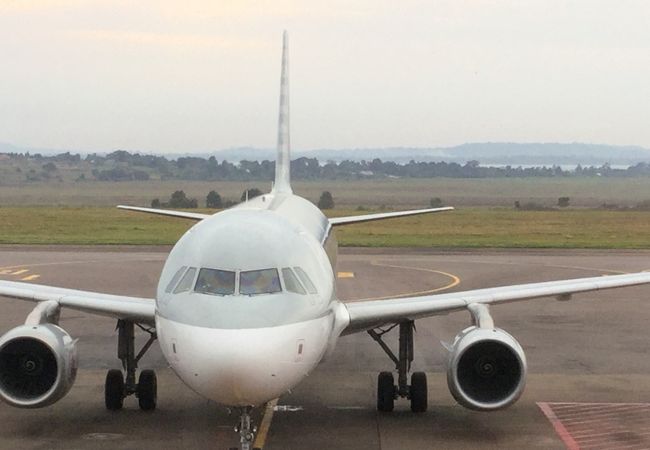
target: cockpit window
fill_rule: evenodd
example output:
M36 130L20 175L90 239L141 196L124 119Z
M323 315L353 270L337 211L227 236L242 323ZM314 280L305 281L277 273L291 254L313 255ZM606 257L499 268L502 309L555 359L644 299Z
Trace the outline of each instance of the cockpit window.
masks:
M165 290L166 293L170 293L183 274L184 272L187 268L187 266L182 266L174 275L168 284Z
M282 269L282 275L284 280L284 284L287 291L304 295L307 293L296 276L291 269L287 267Z
M233 295L235 291L235 272L222 270L202 268L199 273L195 287L196 292L214 295Z
M274 268L268 269L249 271L244 271L240 272L240 286L239 290L240 294L247 295L267 294L281 292L281 288L280 281L277 269Z
M317 292L316 288L311 280L307 274L302 268L298 267L294 267L294 269L296 273L309 293L312 294L317 294Z
M196 272L196 268L192 267L187 270L187 271L179 283L174 290L173 293L176 294L190 290L193 284L194 279Z

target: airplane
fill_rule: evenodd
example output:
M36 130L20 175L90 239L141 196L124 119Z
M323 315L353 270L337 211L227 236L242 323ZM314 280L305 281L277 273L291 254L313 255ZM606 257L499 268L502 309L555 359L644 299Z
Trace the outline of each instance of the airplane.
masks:
M333 352L340 337L366 331L395 363L396 381L392 370L379 373L377 385L377 410L390 413L397 399L407 399L414 414L428 410L426 373L412 372L414 320L461 311L468 312L472 323L446 345L448 352L447 382L452 395L464 407L489 412L514 404L524 391L527 372L526 355L517 340L494 323L489 310L491 305L549 297L565 300L578 293L650 283L650 272L515 285L413 297L345 303L336 298L336 229L349 224L448 211L449 207L327 218L313 203L293 193L290 181L289 88L288 37L283 33L276 171L271 191L213 215L123 205L122 209L183 218L197 221L174 245L162 270L154 299L107 294L19 282L0 281L0 296L38 302L23 324L0 337L0 399L20 409L49 406L64 397L74 384L77 368L76 340L58 325L62 307L117 319L118 355L123 368L108 370L105 382L105 407L110 410L122 409L125 398L134 394L142 411L154 410L157 403L157 379L153 370L138 371L138 362L156 340L171 368L187 386L205 398L237 410L240 450L251 450L256 432L250 412L292 389ZM381 338L394 327L399 331L398 352L394 352ZM134 334L136 326L149 334L147 343L136 353Z

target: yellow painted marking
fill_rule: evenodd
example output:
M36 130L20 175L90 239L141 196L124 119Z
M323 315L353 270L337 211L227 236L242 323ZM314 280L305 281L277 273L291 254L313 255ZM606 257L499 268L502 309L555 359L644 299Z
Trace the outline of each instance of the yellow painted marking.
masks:
M109 263L126 261L124 262L131 262L160 261L160 258L144 258L126 259L122 258L118 260L112 259L83 260L61 261L42 263L28 264L29 267L54 266L60 265L100 263L104 263L109 262ZM18 264L20 265L15 265L0 267L0 274L2 273L1 271L9 269L17 269L27 267L27 264Z
M351 300L349 301L357 301L380 300L426 295L450 289L461 283L461 278L453 274L437 270L419 267L405 266L375 263L374 261L370 264L377 266L412 270L436 273L450 278L451 282L444 286L428 290L418 291L386 296Z
M270 429L271 423L273 417L274 411L275 406L277 405L278 399L274 399L267 403L265 410L253 447L263 449Z
M20 281L28 281L36 279L40 277L40 275L34 274L35 275L30 275L20 279L22 280Z
M11 275L19 275L24 273L29 272L29 269L21 269L23 270L18 270L14 272L11 273Z
M338 272L337 275L338 278L354 278L354 272Z
M3 269L1 270L0 271L0 275L8 275L12 274L13 270L14 269Z

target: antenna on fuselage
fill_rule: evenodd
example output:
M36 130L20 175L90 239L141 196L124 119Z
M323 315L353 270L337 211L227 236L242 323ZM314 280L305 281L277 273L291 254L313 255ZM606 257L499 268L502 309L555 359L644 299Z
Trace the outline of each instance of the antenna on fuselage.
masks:
M288 34L286 30L283 33L282 62L280 92L278 130L277 153L275 171L275 181L272 191L278 193L292 193L290 182L290 131L289 86L288 38Z

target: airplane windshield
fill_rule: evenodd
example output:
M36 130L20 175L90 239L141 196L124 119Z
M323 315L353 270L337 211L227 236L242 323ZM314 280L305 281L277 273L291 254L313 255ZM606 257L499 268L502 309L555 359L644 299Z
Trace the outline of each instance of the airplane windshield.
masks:
M176 294L190 290L193 282L196 271L196 268L192 267L187 270L187 271L177 286L172 293Z
M317 290L315 286L307 274L302 268L298 267L294 267L294 269L298 276L301 280L309 293L312 294L317 294Z
M305 290L296 276L291 269L287 267L282 269L282 273L286 290L290 292L296 293L304 295L307 294Z
M235 272L222 270L202 268L199 273L195 287L195 292L216 295L233 295L235 291Z
M281 288L280 281L277 269L273 268L272 269L268 269L249 271L244 271L240 272L240 293L244 295L248 295L267 294L281 292Z
M186 266L182 266L175 274L170 281L165 291L165 292L170 293L183 274L184 272L187 268Z
M219 296L272 294L282 292L283 288L281 281L279 269L273 268L245 271L234 271L206 268L198 269L198 276L196 275L197 269L189 267L183 276L183 267L173 278L169 288L173 286L176 280L177 285L173 292L178 293L188 291L194 285L194 292ZM316 294L316 288L305 272L299 267L286 267L281 269L281 274L284 281L284 289L288 292L304 295L308 293Z

